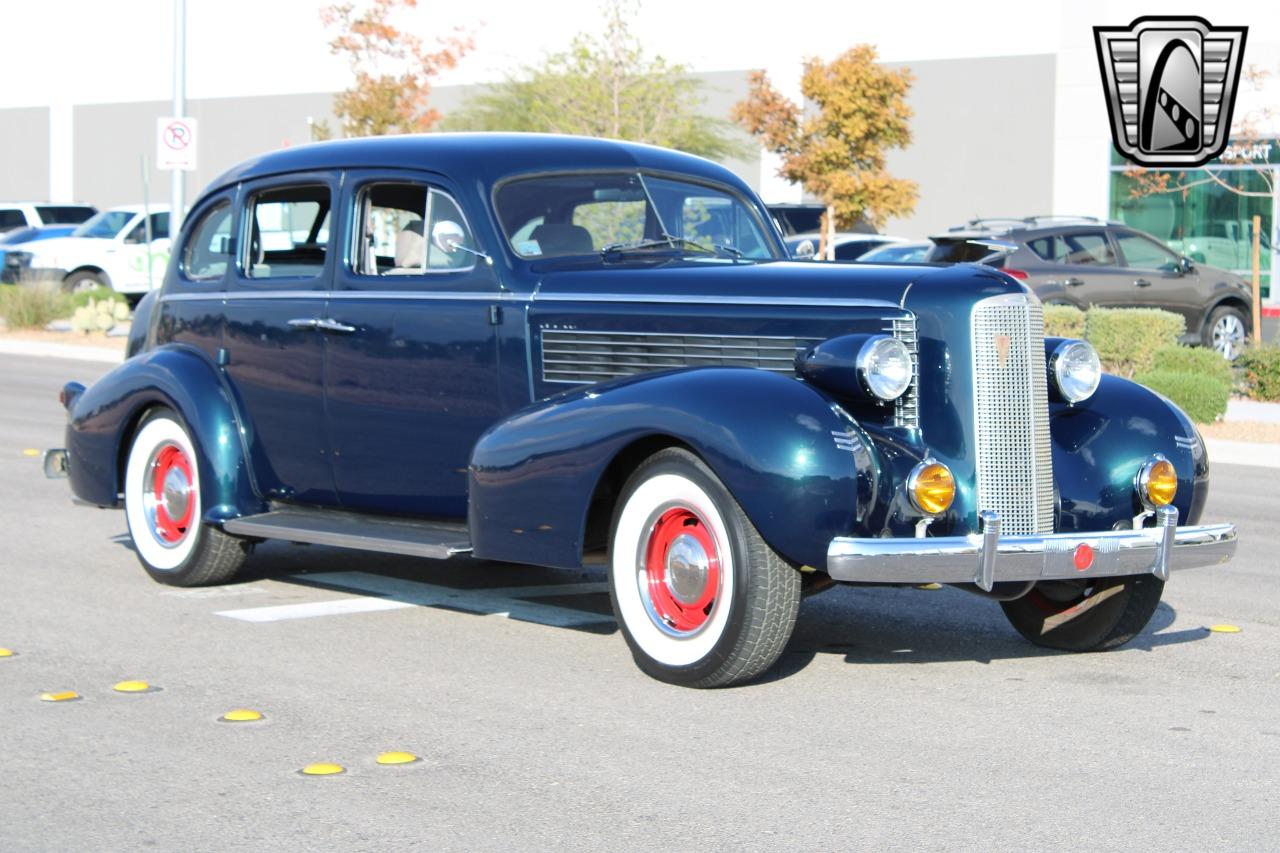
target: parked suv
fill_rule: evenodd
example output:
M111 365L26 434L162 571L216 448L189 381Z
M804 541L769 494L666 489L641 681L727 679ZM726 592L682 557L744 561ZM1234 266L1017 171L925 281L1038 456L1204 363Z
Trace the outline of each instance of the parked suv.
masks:
M1019 219L977 219L933 237L936 245L927 258L932 262L981 262L998 268L1029 285L1046 304L1069 304L1084 309L1090 306L1159 308L1182 315L1187 323L1183 343L1211 346L1231 360L1239 354L1250 333L1252 298L1250 286L1235 274L1182 257L1152 236L1119 223L1087 217L1038 217Z

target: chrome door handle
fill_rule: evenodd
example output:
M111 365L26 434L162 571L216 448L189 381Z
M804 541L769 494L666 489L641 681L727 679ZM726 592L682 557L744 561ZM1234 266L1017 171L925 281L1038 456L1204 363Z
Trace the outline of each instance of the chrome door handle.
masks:
M1144 279L1136 279L1133 284L1138 287L1149 287L1152 283L1148 280Z
M1069 277L1063 282L1068 286L1079 286L1084 284L1084 280L1076 277Z
M315 321L315 326L325 331L345 333L351 333L356 331L356 327L339 322L329 318L322 318Z
M299 318L287 321L287 325L294 328L315 328L322 322L316 318Z

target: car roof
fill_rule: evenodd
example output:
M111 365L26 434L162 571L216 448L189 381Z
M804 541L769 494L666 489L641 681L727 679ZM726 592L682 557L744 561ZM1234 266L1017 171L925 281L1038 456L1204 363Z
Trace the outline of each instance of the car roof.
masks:
M64 202L42 201L0 201L0 207L15 207L28 206L51 207L80 207L97 209L94 205L83 202Z
M251 158L225 172L208 186L206 193L252 178L285 173L350 168L418 167L451 176L456 180L479 178L490 185L506 177L530 173L590 170L626 170L643 169L687 174L731 186L750 196L755 195L745 183L725 167L697 156L645 144L557 134L519 133L431 133L328 141L286 148Z

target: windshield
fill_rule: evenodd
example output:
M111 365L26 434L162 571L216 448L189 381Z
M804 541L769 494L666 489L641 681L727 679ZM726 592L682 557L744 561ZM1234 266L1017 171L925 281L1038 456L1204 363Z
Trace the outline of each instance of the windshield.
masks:
M519 257L527 259L588 255L604 252L660 251L750 259L772 259L780 256L755 207L728 189L678 179L633 173L558 174L505 182L496 193L496 208L509 243Z
M77 228L70 236L77 237L102 238L110 239L115 237L135 216L133 212L114 210L108 210L96 214Z

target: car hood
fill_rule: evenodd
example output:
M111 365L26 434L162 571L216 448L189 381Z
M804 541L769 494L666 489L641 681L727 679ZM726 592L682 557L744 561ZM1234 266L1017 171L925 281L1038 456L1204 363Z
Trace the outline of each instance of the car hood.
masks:
M42 262L55 263L63 263L60 259L70 257L83 257L100 253L104 249L113 244L113 240L101 238L88 238L67 236L21 244L10 248L32 253L32 264L39 266Z

